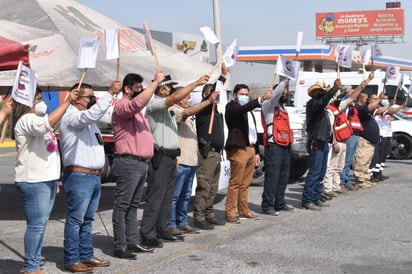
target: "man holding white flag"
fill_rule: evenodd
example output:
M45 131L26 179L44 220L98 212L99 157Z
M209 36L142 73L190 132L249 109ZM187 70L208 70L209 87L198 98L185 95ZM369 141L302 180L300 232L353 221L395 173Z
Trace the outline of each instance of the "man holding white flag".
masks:
M264 157L265 171L264 186L263 190L261 207L264 214L277 216L280 210L287 211L294 211L294 208L287 206L285 199L285 192L289 180L291 149L291 145L293 142L293 132L290 127L289 118L287 111L284 105L288 100L288 92L287 88L288 80L287 78L274 87L271 98L262 104L262 124L264 131L263 141L265 145Z
M216 110L211 104L196 115L196 129L198 140L199 157L198 162L198 167L196 172L197 180L197 186L194 201L193 217L194 219L194 226L203 230L208 230L213 229L215 225L223 225L224 221L216 218L213 208L214 200L218 190L219 179L221 166L221 154L224 144L224 125L223 116L219 106ZM219 100L224 108L226 104L221 101L225 99L222 93L227 94L218 87L223 88L223 84L226 80L226 76L229 70L223 62L221 75L215 84L207 84L203 87L202 94L202 101L207 100L216 89L220 93ZM208 130L210 126L212 111L214 112L214 118L212 124L212 132L209 134Z
M67 199L67 214L64 231L64 269L74 272L84 272L91 271L93 267L105 267L111 265L108 260L99 259L94 256L92 232L92 226L99 203L101 192L101 181L100 176L105 163L103 141L100 130L96 124L105 113L111 104L114 95L120 93L120 81L114 81L106 94L97 101L92 86L82 83L78 89L79 83L72 86L71 90L80 90L78 100L73 101L61 120L60 127L60 149L63 161L64 171L62 180Z

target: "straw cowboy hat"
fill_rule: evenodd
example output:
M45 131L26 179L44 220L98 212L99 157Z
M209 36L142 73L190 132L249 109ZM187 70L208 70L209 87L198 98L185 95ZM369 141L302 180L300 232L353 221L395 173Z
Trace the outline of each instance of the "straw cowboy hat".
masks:
M314 95L314 91L319 90L327 91L329 88L330 87L325 85L327 84L323 81L318 81L313 84L313 85L309 87L308 91L308 95L311 97L315 96Z

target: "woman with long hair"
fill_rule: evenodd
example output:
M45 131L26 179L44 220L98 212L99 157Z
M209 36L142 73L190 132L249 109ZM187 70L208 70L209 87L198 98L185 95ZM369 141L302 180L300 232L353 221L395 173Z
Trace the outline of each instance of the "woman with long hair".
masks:
M43 100L41 91L37 89L32 107L13 101L12 110L12 116L13 136L16 141L17 153L15 168L15 184L22 197L27 226L24 238L24 247L25 251L23 273L30 274L42 274L43 270L40 268L41 258L41 251L45 229L55 200L57 188L57 181L60 177L61 167L60 158L57 141L53 128L73 101L78 98L78 90L72 91L63 103L47 116L47 106Z

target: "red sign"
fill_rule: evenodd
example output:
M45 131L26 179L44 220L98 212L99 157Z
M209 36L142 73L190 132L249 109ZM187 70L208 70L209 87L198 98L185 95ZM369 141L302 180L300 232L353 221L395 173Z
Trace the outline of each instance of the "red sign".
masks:
M404 9L398 9L396 10L384 10L362 11L330 12L316 13L316 38L349 36L386 35L404 35Z

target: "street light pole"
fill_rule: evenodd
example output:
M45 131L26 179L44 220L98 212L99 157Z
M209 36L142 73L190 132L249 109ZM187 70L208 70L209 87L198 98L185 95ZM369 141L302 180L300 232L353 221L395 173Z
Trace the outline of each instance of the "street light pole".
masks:
M216 62L218 62L222 57L222 47L221 43L222 43L221 37L220 24L220 18L219 5L219 1L217 0L213 0L213 7L214 27L214 31L216 35L219 40L219 42L216 47Z

